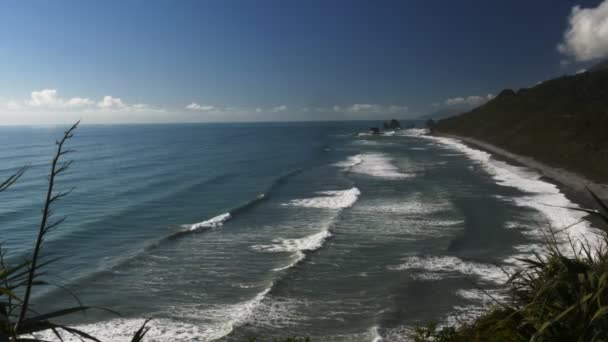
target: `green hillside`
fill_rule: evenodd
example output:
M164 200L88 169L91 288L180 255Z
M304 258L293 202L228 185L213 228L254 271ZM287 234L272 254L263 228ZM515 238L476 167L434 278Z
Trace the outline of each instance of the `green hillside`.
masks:
M507 89L503 91L494 99L483 105L464 114L439 121L436 126L437 131L476 138L496 145L517 153L533 157L550 165L566 168L580 173L596 181L608 182L608 69L603 68L597 71L562 77L550 80L531 88L515 91Z

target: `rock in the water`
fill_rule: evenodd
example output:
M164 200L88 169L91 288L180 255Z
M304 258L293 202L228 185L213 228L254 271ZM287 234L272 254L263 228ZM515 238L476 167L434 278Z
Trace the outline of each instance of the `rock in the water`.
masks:
M392 129L392 130L401 128L400 122L399 121L395 119L391 119L384 122L384 124L383 124L385 129Z

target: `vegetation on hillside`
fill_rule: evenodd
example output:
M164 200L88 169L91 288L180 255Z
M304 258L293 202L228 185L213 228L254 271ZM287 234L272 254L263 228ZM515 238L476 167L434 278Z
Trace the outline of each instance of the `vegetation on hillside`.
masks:
M593 250L588 244L569 243L574 252L572 257L559 252L555 235L548 235L547 239L548 255L535 254L533 258L520 260L525 264L522 268L510 276L508 281L509 291L509 301L496 303L486 314L475 320L458 327L446 327L440 328L435 324L419 327L413 337L416 342L484 342L565 341L586 341L603 342L608 341L608 252L605 247ZM608 206L592 193L601 210L583 210L608 224ZM608 235L603 236L604 246L608 246Z
M608 69L601 69L597 71L562 77L543 82L532 88L516 90L504 90L497 97L483 105L464 114L439 121L435 127L435 131L477 138L516 153L533 157L547 164L572 170L600 182L608 182L608 138L606 131L608 124Z

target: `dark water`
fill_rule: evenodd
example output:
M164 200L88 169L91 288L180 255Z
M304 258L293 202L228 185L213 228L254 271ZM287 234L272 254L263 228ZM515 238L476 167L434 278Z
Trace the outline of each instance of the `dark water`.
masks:
M53 280L69 286L85 304L106 307L123 313L124 319L99 311L69 321L108 341L122 341L148 317L154 318L150 341L240 341L249 336L307 335L318 341L406 341L412 326L436 319L449 323L476 313L489 300L476 288L481 286L499 297L504 276L498 265L508 267L514 256L537 249L538 236L533 227L549 212L532 204L540 200L558 204L566 200L555 187L522 170L486 160L465 150L408 132L378 137L352 135L368 127L369 123L305 123L294 124L82 126L69 146L75 149L73 168L57 183L63 190L75 186L74 192L56 207L56 213L69 219L46 239L45 256L63 258L49 267ZM2 194L0 235L11 258L20 258L32 247L54 140L63 127L0 128L0 175L7 175L21 165L31 165L26 174L12 190ZM47 289L35 297L39 310L70 304L71 298L62 291ZM564 220L577 218L561 212Z

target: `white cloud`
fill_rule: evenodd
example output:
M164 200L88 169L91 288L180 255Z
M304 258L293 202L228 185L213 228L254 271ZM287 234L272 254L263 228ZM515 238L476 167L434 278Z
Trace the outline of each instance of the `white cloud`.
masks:
M569 26L564 35L563 42L558 45L558 49L561 53L572 56L578 61L588 61L596 59L608 57L608 0L604 0L598 7L582 9L580 6L573 6L569 19Z
M494 94L489 94L485 96L480 96L476 95L465 97L456 97L447 99L444 103L446 106L463 105L478 106L494 98Z
M0 124L25 123L68 123L80 119L87 119L90 123L115 122L134 122L136 115L138 121L146 122L146 119L159 121L165 110L161 108L152 106L142 103L129 104L124 102L119 98L108 96L103 97L99 102L87 97L81 97L61 98L56 88L31 91L29 98L22 100L7 99L6 101L0 101Z
M96 102L88 98L85 98L75 97L66 101L64 104L67 107L83 107L92 105Z
M126 106L121 99L122 98L117 98L107 95L106 94L101 101L97 103L97 107L104 109L121 109L126 107Z
M212 111L216 109L216 107L211 105L201 105L197 103L193 102L185 107L186 109L196 111Z
M333 106L333 112L354 113L362 113L385 114L394 113L407 112L408 108L407 106L399 105L390 105L386 106L377 104L351 104L353 105L343 107L337 105Z
M270 112L275 113L287 111L288 107L285 105L279 105L281 106L277 106L270 109Z
M67 99L60 98L56 89L42 89L44 90L32 91L30 95L30 99L25 101L25 106L44 108L68 108L85 107L94 104L94 101L88 98L76 97Z
M31 106L37 107L52 106L57 104L59 100L57 96L57 91L54 89L45 89L40 91L33 91L31 94L30 99L27 103Z

